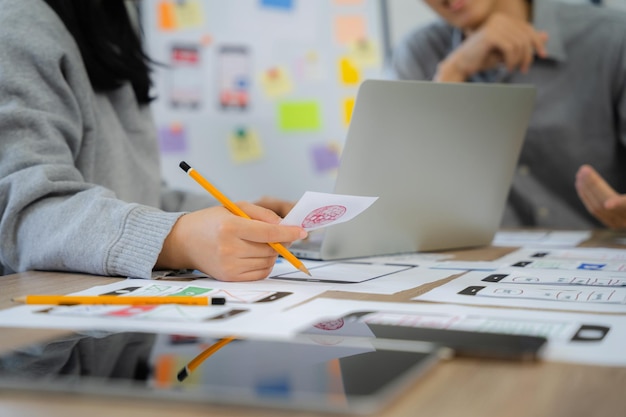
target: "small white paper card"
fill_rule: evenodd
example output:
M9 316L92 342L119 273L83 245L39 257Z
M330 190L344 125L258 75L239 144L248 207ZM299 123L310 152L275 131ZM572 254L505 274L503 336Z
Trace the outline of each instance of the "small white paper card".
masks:
M307 191L282 221L281 224L299 226L308 231L319 229L324 227L349 221L364 211L379 198L377 197L355 196Z

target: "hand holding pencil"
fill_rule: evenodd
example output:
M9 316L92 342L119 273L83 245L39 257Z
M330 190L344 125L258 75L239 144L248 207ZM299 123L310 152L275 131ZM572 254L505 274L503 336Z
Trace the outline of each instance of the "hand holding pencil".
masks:
M282 245L306 237L306 232L300 227L279 225L281 218L270 210L245 202L234 204L196 172L197 176L191 176L225 206L213 207L186 214L179 218L166 239L157 263L156 267L171 269L180 268L197 269L220 280L229 281L248 281L266 278L270 274L279 252L297 268L308 274L306 267ZM205 180L203 184L199 179Z

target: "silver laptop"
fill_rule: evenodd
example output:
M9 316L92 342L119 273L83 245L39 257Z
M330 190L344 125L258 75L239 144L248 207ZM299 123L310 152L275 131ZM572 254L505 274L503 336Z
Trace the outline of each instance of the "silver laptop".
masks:
M366 80L360 86L346 140L334 192L341 194L376 196L380 197L371 207L351 221L324 229L323 235L312 233L308 239L294 244L289 249L300 258L328 260L480 246L490 244L499 226L534 102L535 90L532 86L466 83L441 83L412 81Z

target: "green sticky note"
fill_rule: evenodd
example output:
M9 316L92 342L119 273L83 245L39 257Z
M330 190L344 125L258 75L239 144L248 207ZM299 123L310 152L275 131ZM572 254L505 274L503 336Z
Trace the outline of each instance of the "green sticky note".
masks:
M279 128L284 131L294 132L295 131L318 131L321 127L321 112L319 103L315 101L293 101L289 102L283 102L278 105Z

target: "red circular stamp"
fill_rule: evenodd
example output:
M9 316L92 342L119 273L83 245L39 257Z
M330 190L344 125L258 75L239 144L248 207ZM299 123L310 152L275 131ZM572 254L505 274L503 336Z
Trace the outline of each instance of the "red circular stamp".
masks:
M302 222L302 228L308 228L318 227L334 222L345 214L347 210L345 206L337 205L331 205L329 206L324 206L316 209L309 213Z
M344 325L344 320L342 319L338 319L334 320L331 320L315 324L314 327L323 330L337 330L343 327Z

